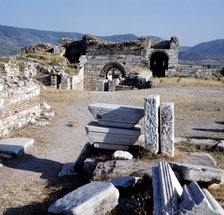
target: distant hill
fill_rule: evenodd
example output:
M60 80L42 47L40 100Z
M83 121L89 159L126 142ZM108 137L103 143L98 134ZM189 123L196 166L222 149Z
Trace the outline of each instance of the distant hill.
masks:
M220 40L215 40L207 42L204 42L190 48L187 47L187 48L181 50L179 54L179 59L182 60L190 60L188 61L197 60L211 60L209 59L217 60L223 60L224 58L224 39L218 39Z
M8 26L0 25L0 55L14 55L20 53L21 48L30 45L40 43L50 43L54 45L58 45L59 39L63 38L70 38L75 40L79 40L83 37L83 33L65 32L61 32L47 31L32 29L14 27ZM224 39L219 39L221 40L216 40L208 42L201 43L193 47L181 46L180 48L179 59L182 61L206 60L213 59L224 59ZM134 40L138 37L133 34L125 34L123 35L101 36L96 36L102 39L110 41ZM163 40L162 38L155 36L149 36L155 40Z
M80 33L66 32L62 32L46 31L31 29L14 27L8 26L0 25L0 55L14 55L20 53L21 48L22 48L29 45L40 43L50 43L54 45L58 45L58 43L59 39L64 38L70 38L76 40L80 40L83 36L84 35ZM102 36L96 36L104 40L111 41L133 40L137 38L137 36L133 34L126 34L122 35ZM161 38L154 36L151 37L156 40L161 39Z

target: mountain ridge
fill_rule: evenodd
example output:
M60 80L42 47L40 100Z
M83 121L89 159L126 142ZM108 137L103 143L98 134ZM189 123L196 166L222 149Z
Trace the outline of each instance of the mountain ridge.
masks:
M40 43L50 43L54 45L58 45L58 40L64 37L76 40L81 40L84 34L75 32L48 31L44 30L40 30L29 28L23 28L10 26L0 25L0 55L15 55L20 53L21 48L30 45ZM211 59L220 60L224 59L224 39L216 39L216 40L205 42L200 43L192 47L184 46L180 47L179 59L182 61L190 60L204 60ZM125 34L106 36L96 36L102 39L109 41L114 41L131 40L139 38L135 35L130 33L131 34ZM155 40L164 40L157 36L149 36Z

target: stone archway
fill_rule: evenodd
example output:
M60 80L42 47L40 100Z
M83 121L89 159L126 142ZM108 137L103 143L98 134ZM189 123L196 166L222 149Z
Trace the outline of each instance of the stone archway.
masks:
M158 52L154 52L151 56L150 61L150 69L152 72L153 77L165 77L165 70L169 69L168 68L168 59L169 59L166 53L159 51Z
M100 73L100 76L105 78L108 79L109 72L112 72L112 76L120 73L121 78L127 77L126 76L126 72L124 68L121 64L114 62L110 63L109 63L105 65L102 69ZM113 70L114 72L117 71L117 73L113 74Z

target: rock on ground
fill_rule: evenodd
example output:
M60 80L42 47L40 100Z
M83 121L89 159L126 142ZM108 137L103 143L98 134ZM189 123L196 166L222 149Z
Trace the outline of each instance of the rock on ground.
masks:
M118 150L114 152L113 157L114 159L119 160L131 160L133 157L134 156L130 153L126 151Z
M57 200L54 204L49 207L48 212L55 213L62 213L76 215L82 215L86 214L91 215L104 215L112 210L118 204L119 192L110 182L92 182L77 189L64 196L63 198Z

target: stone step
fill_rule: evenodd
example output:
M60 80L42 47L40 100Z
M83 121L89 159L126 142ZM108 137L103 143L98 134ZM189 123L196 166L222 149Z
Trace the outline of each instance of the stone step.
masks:
M188 185L184 185L184 188L183 193L181 197L181 203L179 204L180 214L189 214L200 215L205 214L218 215L222 215L224 214L224 210L222 208L213 197L209 192L209 191L205 189L201 189L197 183L198 182L192 182Z
M8 139L4 139L0 140L0 152L2 152L6 154L19 155L21 155L27 152L28 148L32 147L34 143L34 139L28 138L10 138Z
M157 167L153 167L153 179L152 177L153 185L153 194L154 210L154 214L157 215L167 214L172 215L177 215L178 213L177 208L178 210L178 201L181 195L182 195L183 189L180 184L173 171L167 162L163 161L161 161Z
M118 204L119 192L112 183L108 182L92 182L81 187L69 193L60 199L59 199L53 204L48 208L48 212L53 213L58 213L80 215L88 214L89 215L104 215L111 211Z
M133 128L139 121L144 115L144 108L140 107L131 106L127 106L111 104L100 103L97 103L89 105L89 110L95 119L97 119L100 125L112 127L125 128Z
M140 127L135 127L131 129L116 128L108 127L104 127L99 125L95 122L90 122L86 127L86 131L89 139L91 143L101 143L124 145L134 145L135 143L138 139L141 133L141 131Z

